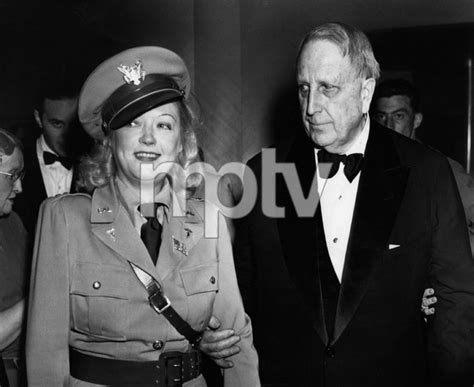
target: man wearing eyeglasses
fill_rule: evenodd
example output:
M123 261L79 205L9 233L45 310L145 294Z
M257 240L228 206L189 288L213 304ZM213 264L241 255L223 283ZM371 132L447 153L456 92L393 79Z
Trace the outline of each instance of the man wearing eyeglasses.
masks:
M27 279L27 254L28 250L27 243L28 239L26 230L17 214L12 211L13 204L18 194L22 193L23 161L23 156L20 143L13 135L4 130L0 129L0 268L0 385L13 387L26 385L22 364L22 329Z

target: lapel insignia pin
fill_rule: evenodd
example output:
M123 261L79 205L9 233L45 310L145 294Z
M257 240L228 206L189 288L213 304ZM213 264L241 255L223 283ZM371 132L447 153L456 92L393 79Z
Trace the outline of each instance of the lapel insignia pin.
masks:
M115 230L116 229L112 228L106 231L107 233L111 238L115 243L116 237L115 239L116 234L115 236Z
M179 241L173 236L172 237L172 241L174 249L186 256L188 255L187 249L184 243Z
M108 207L99 207L97 210L97 211L99 214L106 213L110 213L113 211Z
M143 70L143 66L142 62L138 60L133 66L129 66L121 64L116 68L124 75L123 78L128 85L132 83L137 86L145 79L145 71Z

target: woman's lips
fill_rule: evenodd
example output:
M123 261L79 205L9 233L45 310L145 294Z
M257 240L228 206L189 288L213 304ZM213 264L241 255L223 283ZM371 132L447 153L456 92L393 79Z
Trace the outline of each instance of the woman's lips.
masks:
M134 154L137 159L142 162L152 162L158 159L158 158L162 155L157 153L151 152L135 152Z

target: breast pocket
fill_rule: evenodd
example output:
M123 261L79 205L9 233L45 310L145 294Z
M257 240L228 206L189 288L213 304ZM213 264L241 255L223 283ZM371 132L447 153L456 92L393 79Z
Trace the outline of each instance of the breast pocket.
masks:
M187 297L188 311L189 311L187 320L195 329L200 330L205 328L212 314L213 305L215 296L219 289L219 283L217 262L211 264L201 265L180 270L180 273L185 293Z
M129 323L129 299L128 292L130 281L130 272L121 266L109 265L100 265L92 263L78 263L73 268L71 286L71 309L73 329L88 336L93 340L106 341L125 341Z

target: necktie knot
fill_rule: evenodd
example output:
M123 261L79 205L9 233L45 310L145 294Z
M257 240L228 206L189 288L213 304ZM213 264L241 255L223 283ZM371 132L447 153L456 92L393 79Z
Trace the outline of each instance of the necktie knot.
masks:
M57 161L63 165L63 167L69 170L72 168L73 163L71 159L67 157L60 156L51 152L47 151L44 151L43 154L44 164L48 165L52 164Z
M319 169L321 177L327 178L331 178L337 173L340 163L344 163L344 173L349 182L352 182L357 175L360 171L362 167L363 158L363 154L359 153L355 153L347 155L343 154L338 154L330 153L324 149L320 149L317 155L319 163L328 163L332 164L332 165L326 177L321 175L322 170L321 166Z

